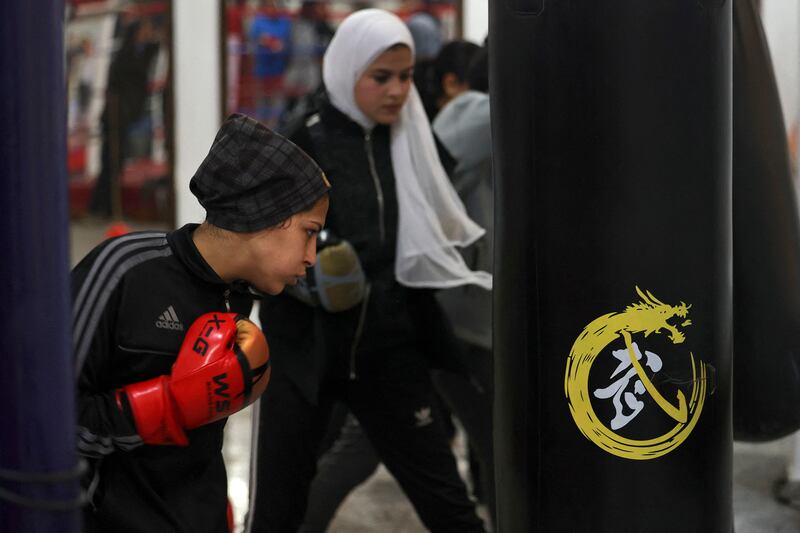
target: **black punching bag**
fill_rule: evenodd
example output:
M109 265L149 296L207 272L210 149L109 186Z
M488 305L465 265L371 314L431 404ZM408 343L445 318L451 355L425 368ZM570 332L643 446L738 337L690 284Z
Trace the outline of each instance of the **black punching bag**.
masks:
M778 93L766 42L757 11L750 0L735 0L733 42L734 57L733 154L734 350L735 355L733 411L735 438L745 440L766 440L781 437L800 428L800 240L795 193L791 175L786 136Z
M491 88L496 190L496 236L494 309L495 361L495 435L499 532L731 532L732 526L731 309L732 291L731 228L731 1L723 0L495 0L490 3Z

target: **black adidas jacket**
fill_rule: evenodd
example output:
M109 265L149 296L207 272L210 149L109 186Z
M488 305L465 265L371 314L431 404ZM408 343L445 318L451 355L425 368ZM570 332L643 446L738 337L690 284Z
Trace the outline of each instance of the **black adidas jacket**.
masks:
M209 267L192 242L191 235L196 225L187 225L171 233L137 232L104 242L87 255L72 271L73 311L73 340L78 372L78 449L92 467L85 481L92 502L85 513L87 531L118 532L226 532L227 484L222 452L224 420L188 432L189 447L143 445L130 415L117 407L114 391L118 387L169 373L186 331L196 318L207 312L226 311L226 299L234 311L247 315L252 304L245 285L228 285Z

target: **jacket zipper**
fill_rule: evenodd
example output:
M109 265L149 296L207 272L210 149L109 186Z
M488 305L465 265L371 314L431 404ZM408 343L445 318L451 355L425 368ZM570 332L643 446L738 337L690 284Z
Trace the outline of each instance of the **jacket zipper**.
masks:
M367 283L364 298L362 302L359 318L353 343L352 342L350 353L350 371L349 376L351 380L355 380L357 377L355 362L356 358L356 352L362 335L370 294L371 284Z
M224 296L224 301L227 312L230 312L230 304L229 300L230 292L231 292L229 288L226 288L223 294Z
M382 246L385 242L386 235L384 217L384 198L382 189L376 168L372 147L371 132L367 132L365 135L365 142L371 175L374 183L379 211L379 222L380 242Z

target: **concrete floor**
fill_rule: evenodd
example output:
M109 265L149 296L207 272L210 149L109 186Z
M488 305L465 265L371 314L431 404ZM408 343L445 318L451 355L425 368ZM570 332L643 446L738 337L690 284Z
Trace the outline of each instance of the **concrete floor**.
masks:
M736 533L795 533L800 531L800 507L791 507L778 503L772 494L775 482L785 475L787 458L794 443L793 437L763 444L734 443L734 512ZM800 504L800 500L794 500L795 504Z
M791 438L759 445L738 443L734 444L734 506L735 528L737 533L800 533L800 510L780 504L772 496L773 485L785 472L788 452L792 445ZM354 491L344 502L329 529L329 533L416 533L425 531L411 506L389 473L382 466L372 477ZM230 418L227 428L224 452L229 474L229 493L234 505L237 531L241 531L248 500L251 412L249 408ZM102 240L106 224L84 220L71 223L71 260L73 265L95 245ZM133 230L158 228L154 226L130 223ZM463 455L463 447L457 444L455 450L457 457ZM465 469L465 461L460 457L459 465Z
M764 444L734 443L734 520L736 533L800 533L800 508L794 508L778 503L772 495L773 485L785 472L786 458L793 443L792 437ZM329 529L328 533L422 533L426 531L399 487L385 468L381 467L373 476L355 490L343 503ZM225 455L229 466L230 492L236 510L237 524L241 524L247 504L247 479L249 463L250 408L230 418L227 429ZM457 442L455 449L457 457L464 452ZM465 468L465 461L460 457L460 467Z

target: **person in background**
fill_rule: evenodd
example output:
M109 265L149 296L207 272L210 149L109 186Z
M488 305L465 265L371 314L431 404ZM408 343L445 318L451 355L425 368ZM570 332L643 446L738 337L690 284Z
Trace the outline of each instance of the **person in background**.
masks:
M434 76L434 61L442 47L442 36L439 22L431 15L425 12L417 12L408 18L406 22L413 38L416 52L416 61L414 73L414 83L419 93L427 116L430 121L438 109L433 96L437 91Z
M101 151L101 167L89 205L89 212L93 215L106 219L112 215L113 208L119 194L118 189L124 164L128 154L130 133L135 124L148 120L147 105L150 92L149 87L150 74L152 66L160 47L161 35L154 30L152 22L147 19L131 21L123 30L124 34L120 48L114 54L110 64L105 99L105 104L101 118L101 128L103 137Z
M476 532L485 531L458 471L435 399L429 368L455 349L448 325L430 289L471 284L491 287L491 276L467 268L456 246L469 246L484 233L466 215L444 169L426 116L413 84L414 46L410 33L401 20L384 10L366 9L349 16L337 30L323 60L324 89L309 97L308 112L285 130L287 135L319 162L332 182L329 230L352 244L363 266L368 285L362 302L347 311L329 312L283 295L264 303L261 322L276 327L270 339L274 369L272 385L261 403L253 504L248 518L254 532L271 531L292 532L300 527L322 440L334 401L345 402L383 462L404 489L426 527L435 532Z
M440 109L433 120L433 130L458 163L452 176L454 187L463 201L469 216L487 230L479 241L462 251L466 263L471 269L493 272L493 238L494 202L491 157L490 103L488 94L472 89L489 79L486 49L466 41L453 41L443 47L435 62L435 78L438 84L437 103ZM440 291L437 296L452 323L456 335L463 344L462 354L471 379L468 383L462 376L447 372L436 372L437 387L462 423L468 436L470 449L474 456L470 471L473 476L476 493L494 516L495 504L492 427L492 292L479 287L465 286Z
M290 114L299 99L318 88L322 80L322 57L334 33L327 20L328 16L328 10L327 3L314 0L304 0L297 15L292 24L291 33L291 57L285 79L285 89L288 101L286 113Z
M463 345L460 356L470 375L436 368L432 372L437 390L446 400L440 409L446 422L451 409L466 429L473 492L494 518L494 489L491 396L492 385L491 322L491 293L474 286L442 290L436 295L447 307ZM488 74L482 48L468 41L456 41L445 45L430 64L432 81L436 84L430 95L438 113L443 108L447 108L443 118L438 122L448 140L447 147L461 158L452 175L456 186L465 202L468 212L487 227L492 228L492 199L488 98L487 94L470 94L473 81L479 84ZM352 490L367 479L378 467L380 460L355 417L337 406L318 461L317 472L311 484L301 533L324 533L341 504ZM492 236L488 234L463 252L467 261L488 271L492 269L491 243Z
M287 11L278 0L262 0L260 8L256 12L249 27L249 37L254 50L253 61L253 73L256 80L256 118L271 127L275 127L284 111L286 103L284 82L287 69L292 52L291 47L291 34L292 20Z

